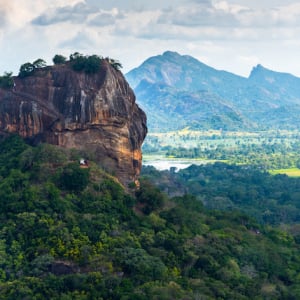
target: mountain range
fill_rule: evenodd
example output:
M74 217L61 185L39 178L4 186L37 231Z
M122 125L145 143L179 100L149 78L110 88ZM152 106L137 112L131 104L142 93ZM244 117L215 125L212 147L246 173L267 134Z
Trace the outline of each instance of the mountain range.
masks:
M134 90L139 104L144 110L148 117L148 126L150 131L157 132L180 129L188 126L193 129L251 130L284 129L298 129L300 125L300 78L287 73L276 72L268 69L259 64L253 68L248 78L236 75L229 72L213 68L188 55L181 55L175 52L168 51L160 55L151 57L145 61L138 67L125 74L126 79Z

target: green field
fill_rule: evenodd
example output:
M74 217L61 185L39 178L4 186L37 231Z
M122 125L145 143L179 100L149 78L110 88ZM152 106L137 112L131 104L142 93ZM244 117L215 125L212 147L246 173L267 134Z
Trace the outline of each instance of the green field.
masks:
M270 173L274 175L281 174L285 174L291 177L300 177L300 169L298 168L291 168L289 169L284 169L270 170Z

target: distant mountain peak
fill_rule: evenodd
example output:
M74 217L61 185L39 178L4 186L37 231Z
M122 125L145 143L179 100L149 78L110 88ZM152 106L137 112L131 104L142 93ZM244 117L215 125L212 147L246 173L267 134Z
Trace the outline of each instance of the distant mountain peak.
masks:
M255 66L254 68L259 69L267 69L261 64L257 64L256 68Z
M262 64L257 64L257 65L253 67L250 73L249 78L249 79L253 79L254 78L263 76L266 72L266 71L270 71L269 70L265 68Z
M202 66L213 69L209 66L195 58L189 55L183 55L175 51L166 51L160 56L165 60L175 60L181 63L185 63L185 62L189 63L196 64L199 66L201 65Z
M299 81L299 78L291 74L283 72L274 71L263 66L264 65L258 64L257 66L253 67L253 68L249 76L250 81L251 80L264 80L268 82L277 80L283 84L283 80L287 81L286 80L291 82L295 80ZM294 85L294 84L295 83L291 84Z
M248 78L236 75L232 73L214 68L189 55L182 55L174 51L166 51L162 54L151 57L139 66L126 74L127 80L135 90L138 101L145 110L148 116L150 130L166 131L189 126L196 128L207 128L232 130L266 128L300 128L299 114L300 110L300 78L287 73L273 71L258 63L252 70Z
M162 56L169 57L181 57L181 56L178 52L174 51L165 51L162 55Z

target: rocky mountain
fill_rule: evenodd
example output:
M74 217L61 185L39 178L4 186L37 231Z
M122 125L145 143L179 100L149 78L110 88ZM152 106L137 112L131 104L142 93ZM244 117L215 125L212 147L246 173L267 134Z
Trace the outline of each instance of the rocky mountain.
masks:
M9 89L0 89L0 132L2 136L8 133L16 133L34 144L44 142L68 148L74 148L92 153L94 158L107 170L114 173L124 184L135 180L141 169L141 146L147 131L145 114L138 106L135 101L135 96L121 72L112 66L108 61L103 59L99 71L89 74L74 71L71 67L69 62L63 64L40 68L36 69L32 75L23 77L13 77L14 87Z
M126 74L126 78L135 91L139 103L147 113L150 131L160 131L178 129L187 126L200 129L206 129L210 128L217 129L221 128L231 130L250 129L285 128L299 128L300 124L298 117L300 110L300 79L290 74L275 72L267 69L260 65L255 67L248 78L238 76L229 72L218 70L204 64L190 56L168 51L160 55L149 58L137 68Z

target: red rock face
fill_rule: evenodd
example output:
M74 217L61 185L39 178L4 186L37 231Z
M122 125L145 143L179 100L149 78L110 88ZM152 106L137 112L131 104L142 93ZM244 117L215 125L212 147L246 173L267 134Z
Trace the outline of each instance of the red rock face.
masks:
M117 71L104 60L101 69L97 74L91 74L79 73L72 70L69 65L59 65L36 70L32 76L22 78L14 77L15 87L11 90L0 90L0 133L16 133L34 143L45 142L68 148L73 148L93 152L96 160L107 170L114 173L124 184L135 181L140 172L141 166L141 146L147 132L145 113L135 104L135 96L121 72Z

